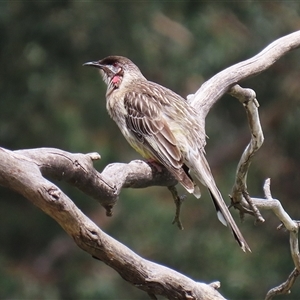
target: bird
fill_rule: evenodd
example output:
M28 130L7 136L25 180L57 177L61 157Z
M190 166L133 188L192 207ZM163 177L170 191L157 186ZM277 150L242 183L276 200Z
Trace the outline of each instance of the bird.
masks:
M112 55L100 60L87 62L82 65L98 68L103 80L107 84L106 99L106 107L110 116L115 122L130 145L143 157L148 161L163 165L189 193L193 193L199 199L201 195L199 186L193 181L193 175L202 184L207 187L217 211L218 218L224 225L229 227L234 237L243 251L251 250L235 222L216 184L205 155L205 149L206 139L205 130L197 120L197 112L186 100L171 90L156 83L147 80L137 66L129 59L125 57Z

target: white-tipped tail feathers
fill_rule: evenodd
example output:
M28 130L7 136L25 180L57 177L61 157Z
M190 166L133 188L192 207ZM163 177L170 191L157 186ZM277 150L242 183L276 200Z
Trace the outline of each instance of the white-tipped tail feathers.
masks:
M247 250L251 252L250 248L247 243L235 222L224 200L223 199L221 194L216 185L210 169L206 159L205 154L200 152L200 155L194 160L190 162L191 169L194 174L199 181L208 188L212 199L216 209L218 218L222 224L229 227L234 237L244 252Z

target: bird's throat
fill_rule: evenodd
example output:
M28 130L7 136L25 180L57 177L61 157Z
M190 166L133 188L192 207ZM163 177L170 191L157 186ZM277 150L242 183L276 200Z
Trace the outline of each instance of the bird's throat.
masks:
M111 81L113 84L114 85L117 87L118 87L121 81L121 76L119 75L114 75L114 76Z

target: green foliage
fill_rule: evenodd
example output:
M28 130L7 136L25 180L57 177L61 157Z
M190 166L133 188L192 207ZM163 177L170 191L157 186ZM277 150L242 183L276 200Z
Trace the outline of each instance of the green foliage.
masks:
M128 56L140 67L146 77L170 88L184 96L193 92L208 78L226 67L256 54L269 43L285 34L298 30L300 18L300 6L299 2L250 1L234 2L170 1L135 2L113 1L70 1L0 1L0 59L1 63L0 82L0 145L12 149L39 147L56 147L72 152L85 152L98 151L103 159L95 166L100 170L109 163L116 161L126 162L139 157L127 144L114 123L109 119L105 107L105 86L94 70L82 68L83 62L99 59L111 54ZM197 280L208 281L221 280L221 293L232 299L261 299L268 289L284 281L293 267L289 254L287 233L274 230L279 223L271 213L264 214L267 220L264 225L254 226L250 216L240 226L254 253L246 255L240 251L229 232L217 220L208 195L204 190L200 201L188 196L183 208L182 217L185 230L181 231L171 224L175 208L167 189L124 190L112 218L107 218L97 203L72 188L60 185L79 207L106 231L144 257L175 269ZM17 299L144 299L146 295L122 280L117 273L80 250L54 221L19 196L0 187L0 299ZM272 194L280 200L293 218L299 218L300 210L296 203L300 196L298 187L300 162L298 134L300 130L298 100L300 92L299 82L300 54L297 50L278 62L268 71L241 84L255 89L261 106L260 110L266 141L252 165L249 177L250 195L263 196L262 185L265 177L272 177ZM208 137L207 154L218 184L224 196L230 192L238 159L249 138L249 134L244 111L238 102L227 96L216 105L206 120ZM287 299L300 298L300 286L297 282Z

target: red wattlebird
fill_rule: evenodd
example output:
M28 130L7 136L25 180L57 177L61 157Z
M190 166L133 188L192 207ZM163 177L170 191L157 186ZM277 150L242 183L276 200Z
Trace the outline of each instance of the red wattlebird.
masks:
M104 81L107 85L106 100L106 107L111 117L117 124L130 145L146 159L158 162L166 167L188 192L200 198L200 191L193 181L191 175L195 176L209 190L220 220L224 225L228 225L242 250L251 251L230 213L216 185L206 158L204 149L205 143L205 133L197 121L197 113L184 99L172 91L162 86L147 80L136 65L127 58L119 56L109 56L99 61L89 62L83 65L99 68Z

